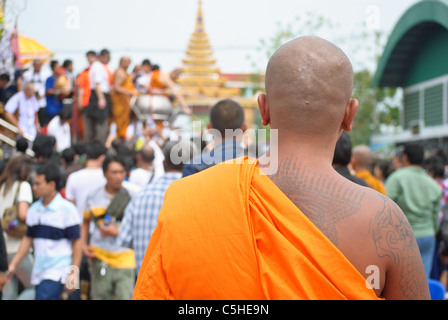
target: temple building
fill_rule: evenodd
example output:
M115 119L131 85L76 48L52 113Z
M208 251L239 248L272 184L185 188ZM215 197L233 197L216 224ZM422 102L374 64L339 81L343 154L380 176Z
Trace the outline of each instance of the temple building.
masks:
M228 98L236 101L244 107L246 112L246 119L251 124L254 120L254 110L257 110L257 104L255 95L249 96L246 94L241 96L242 86L228 86L229 75L222 74L216 60L213 56L213 50L207 33L205 29L202 7L202 0L198 0L198 9L196 18L194 31L191 35L180 70L180 74L176 81L180 88L187 103L192 107L195 114L208 114L211 107L220 100Z

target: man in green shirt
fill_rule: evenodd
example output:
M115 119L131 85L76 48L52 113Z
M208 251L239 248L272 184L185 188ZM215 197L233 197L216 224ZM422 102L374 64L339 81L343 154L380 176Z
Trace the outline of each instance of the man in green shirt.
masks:
M402 210L406 216L412 228L419 247L427 276L429 277L431 271L434 251L436 242L435 235L438 229L438 216L440 209L441 191L436 181L427 174L422 166L424 158L424 150L420 145L413 143L405 145L403 159L403 167L391 174L386 181L386 189L388 197L392 199Z

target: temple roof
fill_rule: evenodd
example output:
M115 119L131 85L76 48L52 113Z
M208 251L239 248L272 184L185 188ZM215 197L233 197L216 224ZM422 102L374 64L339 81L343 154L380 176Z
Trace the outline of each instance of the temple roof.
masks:
M418 2L407 10L397 23L389 38L377 68L372 84L373 86L384 87L406 87L409 73L412 68L421 49L425 44L428 38L432 36L439 29L448 30L448 1L444 0L423 0ZM431 61L426 62L431 64Z

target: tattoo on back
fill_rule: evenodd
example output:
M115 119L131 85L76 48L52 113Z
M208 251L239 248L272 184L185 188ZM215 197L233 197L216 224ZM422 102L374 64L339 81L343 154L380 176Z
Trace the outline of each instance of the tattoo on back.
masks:
M338 236L336 228L336 223L359 212L364 196L364 192L350 183L343 183L341 179L337 179L328 175L313 171L306 167L298 160L292 158L281 163L275 176L271 176L272 180L299 209L322 231L333 244L338 245Z
M427 291L423 285L426 284L426 279L416 279L422 275L421 268L421 256L416 254L415 243L412 229L407 221L405 216L392 204L385 198L383 198L384 203L382 208L376 215L370 227L378 256L382 258L388 258L401 268L401 277L399 282L403 295L409 299L413 299L424 296Z

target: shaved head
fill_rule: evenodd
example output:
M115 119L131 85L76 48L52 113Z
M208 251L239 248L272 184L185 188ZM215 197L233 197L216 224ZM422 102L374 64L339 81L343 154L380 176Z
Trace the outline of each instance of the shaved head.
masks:
M131 60L128 56L124 56L120 58L119 65L124 68L128 68L131 62Z
M372 153L369 147L365 145L360 145L355 147L354 146L352 153L352 157L356 162L356 163L360 168L369 169L373 159L372 154Z
M353 88L353 71L350 61L340 48L325 40L317 37L302 37L293 40L280 47L273 55L268 64L266 72L266 94L269 107L271 128L287 131L299 135L321 135L337 131L343 120L346 106L350 100Z

